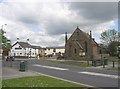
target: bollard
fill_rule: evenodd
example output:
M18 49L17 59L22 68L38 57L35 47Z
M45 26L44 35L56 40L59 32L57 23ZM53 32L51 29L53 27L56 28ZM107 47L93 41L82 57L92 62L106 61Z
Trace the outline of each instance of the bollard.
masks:
M87 61L87 65L89 66L89 61Z
M96 60L94 60L94 65L96 68Z
M103 68L105 68L105 65L103 61Z
M105 67L105 63L103 58L102 63L104 69Z
M94 66L93 59L92 61L92 66Z
M113 69L115 66L115 61L113 61Z

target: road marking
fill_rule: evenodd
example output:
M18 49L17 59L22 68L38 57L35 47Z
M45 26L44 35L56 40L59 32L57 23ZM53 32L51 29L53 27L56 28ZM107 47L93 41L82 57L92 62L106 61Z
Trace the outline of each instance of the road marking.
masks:
M32 71L30 71L44 76L45 76L53 78L64 81L77 84L88 87L96 87L94 86L85 84L73 81L61 78L49 75L43 73Z
M47 66L35 64L31 66L35 66L40 67L51 69L60 70L69 70L67 69L57 67Z
M80 73L90 75L100 76L105 77L116 78L117 80L120 76L113 75L105 74L98 73L92 72L77 72Z

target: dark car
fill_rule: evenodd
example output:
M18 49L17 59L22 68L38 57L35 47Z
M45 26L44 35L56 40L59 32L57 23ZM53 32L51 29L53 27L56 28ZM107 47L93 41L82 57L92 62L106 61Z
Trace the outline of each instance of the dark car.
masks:
M61 60L64 59L64 56L59 56L58 55L57 60Z
M8 56L6 59L6 61L14 61L16 59L12 56Z

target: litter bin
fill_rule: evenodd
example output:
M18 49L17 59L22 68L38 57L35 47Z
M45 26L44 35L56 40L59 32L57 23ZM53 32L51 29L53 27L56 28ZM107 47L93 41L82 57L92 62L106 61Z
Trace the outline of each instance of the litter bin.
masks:
M23 72L26 71L26 65L25 61L21 61L20 63L20 67L19 71Z
M108 59L106 58L104 58L104 65L108 65Z

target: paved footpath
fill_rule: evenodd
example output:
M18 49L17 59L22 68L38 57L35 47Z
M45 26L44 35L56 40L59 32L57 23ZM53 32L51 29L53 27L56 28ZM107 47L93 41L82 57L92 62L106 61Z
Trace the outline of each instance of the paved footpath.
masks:
M41 75L30 71L21 72L18 70L11 68L7 67L3 67L2 70L2 80L10 79L23 77L32 76L38 76Z

